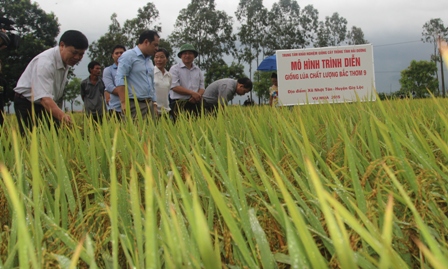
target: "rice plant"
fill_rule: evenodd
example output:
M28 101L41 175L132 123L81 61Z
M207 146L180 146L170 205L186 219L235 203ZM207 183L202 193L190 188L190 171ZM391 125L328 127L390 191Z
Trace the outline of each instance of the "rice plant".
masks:
M378 268L448 268L448 208L447 204L448 160L448 119L446 112L448 101L443 99L401 100L273 108L269 107L227 107L214 116L182 117L174 124L164 117L155 122L140 117L135 120L118 121L114 118L107 118L99 125L81 114L73 115L74 125L60 129L37 128L23 137L17 134L17 122L9 116L0 136L0 268Z

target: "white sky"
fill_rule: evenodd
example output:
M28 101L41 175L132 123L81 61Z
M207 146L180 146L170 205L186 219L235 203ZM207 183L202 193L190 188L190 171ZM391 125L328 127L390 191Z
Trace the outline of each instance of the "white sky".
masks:
M301 8L311 3L319 12L320 20L337 12L348 21L348 29L352 26L360 27L363 31L366 39L374 45L374 56L376 75L376 84L378 91L395 91L399 89L399 72L407 67L411 60L428 60L432 51L432 46L419 42L423 24L433 18L441 18L446 26L448 26L448 0L378 0L374 1L358 0L323 0L307 1L299 0L298 2ZM113 0L37 0L40 7L47 12L54 12L59 20L61 33L67 30L74 29L82 31L91 42L96 40L107 31L112 13L117 13L119 22L123 24L125 20L136 17L138 8L145 6L148 1L134 0L119 1ZM159 11L162 28L161 37L167 37L171 32L176 19L181 9L186 8L191 0L154 0L153 2ZM238 6L239 0L216 0L216 9L225 11L234 18L234 26L236 25L235 12ZM79 77L87 76L86 66L90 60L86 56L77 68L76 72ZM270 10L275 0L263 0L263 5ZM389 44L403 43L400 45L391 45Z

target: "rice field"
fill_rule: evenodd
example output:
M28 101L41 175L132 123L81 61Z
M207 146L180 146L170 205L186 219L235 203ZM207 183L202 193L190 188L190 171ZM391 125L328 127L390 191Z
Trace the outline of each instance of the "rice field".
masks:
M74 126L58 130L38 128L24 138L17 134L15 118L9 116L0 136L0 268L331 268L448 268L448 166L448 99L399 100L300 106L288 108L256 107L229 107L214 117L206 116L195 119L182 117L175 125L163 118L156 123L142 119L119 122L110 118L99 126L80 115L74 115Z

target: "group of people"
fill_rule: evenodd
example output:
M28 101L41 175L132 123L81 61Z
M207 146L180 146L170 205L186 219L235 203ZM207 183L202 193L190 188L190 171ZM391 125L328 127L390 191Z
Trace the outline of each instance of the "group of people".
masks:
M186 113L197 114L201 111L213 111L220 105L226 105L236 94L243 95L252 90L252 82L249 78L230 79L226 78L215 81L205 89L203 71L193 62L199 53L192 44L184 44L177 55L182 60L177 64L173 65L168 72L165 68L170 54L163 48L159 47L159 36L156 31L146 30L141 33L137 45L129 51L123 45L116 45L112 50L112 56L114 64L106 68L101 78L101 65L93 60L88 66L90 76L82 81L80 90L81 96L85 103L85 111L96 120L100 120L106 104L109 111L119 117L126 113L130 113L135 119L138 109L142 116L155 117L168 113L175 122L180 113ZM84 34L76 30L69 30L62 34L58 45L39 54L29 63L19 79L14 90L14 106L21 133L42 122L48 124L50 118L54 124L72 124L72 118L61 109L69 68L80 62L88 46L88 41ZM276 106L278 97L277 74L273 73L271 77L272 83L270 90L270 105ZM443 40L439 40L439 48L444 58L448 59L448 45ZM129 111L125 110L129 101Z
M103 111L108 110L110 114L116 115L120 118L129 112L134 119L140 112L143 117L155 118L165 114L175 121L181 112L196 115L203 111L213 111L220 105L226 105L236 94L243 95L252 90L252 81L248 78L231 79L226 78L215 81L205 89L203 71L193 63L199 53L192 44L186 44L182 45L177 55L181 61L171 67L169 71L165 69L170 55L166 49L159 47L159 36L156 31L146 30L141 33L137 45L128 51L123 45L116 45L112 50L113 64L105 69L101 77L101 64L93 60L88 66L89 77L82 81L80 93L85 105L85 112L95 120L100 121L103 116ZM31 128L40 122L49 123L48 119L52 118L55 124L71 124L72 118L61 110L64 91L67 80L67 74L70 66L77 64L82 58L88 46L88 41L84 34L75 30L69 30L62 35L58 45L39 54L30 62L20 78L15 89L14 105L21 133L27 128Z

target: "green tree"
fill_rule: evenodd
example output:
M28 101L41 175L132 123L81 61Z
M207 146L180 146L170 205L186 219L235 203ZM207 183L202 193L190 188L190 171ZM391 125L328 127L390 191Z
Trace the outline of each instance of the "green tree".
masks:
M319 27L317 37L317 41L314 47L320 47L337 46L341 44L345 40L347 33L347 20L343 17L339 16L339 15L336 11L331 17L327 16L325 18L325 22L319 22Z
M128 47L131 48L135 46L138 42L139 37L141 33L145 30L155 30L160 33L162 29L160 23L155 23L159 18L159 12L154 3L148 2L143 8L139 8L137 13L137 17L133 19L127 20L124 24L123 29L124 33L127 37L128 41Z
M259 103L266 102L266 100L269 100L269 89L272 85L271 80L271 73L269 72L256 71L254 75L254 77L258 77L258 80L253 83L253 90L262 102L259 99Z
M242 61L249 64L249 72L252 73L252 64L255 59L258 66L258 60L263 48L263 42L267 29L267 18L268 10L263 5L261 0L240 0L239 6L235 14L237 19L241 25L237 34L239 44L240 43L238 55Z
M314 32L317 31L318 11L311 5L307 6L302 11L296 0L279 0L278 3L274 3L268 14L268 33L266 37L265 45L268 49L267 54L273 54L275 50L284 49L295 49L304 48L312 43L314 39Z
M208 85L216 80L227 78L237 79L238 78L247 77L244 73L244 66L240 64L234 63L233 63L229 66L221 59L216 62L213 62L211 66L207 71L205 75L205 86L207 87Z
M355 27L357 26L352 26L351 30L347 32L347 36L346 37L348 46L349 45L357 45L368 44L368 39L367 41L364 37L364 34L361 28Z
M104 67L106 67L114 63L112 57L111 59L112 51L111 51L114 46L119 44L124 46L129 45L129 41L127 36L126 36L117 19L117 14L115 13L111 15L111 22L108 32L101 36L98 40L91 43L89 47L88 55L90 59L97 61Z
M230 55L235 49L235 37L232 33L232 18L223 11L216 10L215 4L215 0L192 0L190 4L186 8L181 10L174 26L174 30L169 37L170 43L176 48L180 48L182 44L189 43L195 46L199 53L195 61L198 66L204 70L206 70L216 61L223 58L224 55Z
M318 10L313 7L313 5L307 5L306 7L301 10L301 14L300 21L302 29L302 35L304 36L305 40L305 45L308 46L314 43L315 42L318 29L318 22L319 14Z
M156 23L159 17L159 12L154 4L149 2L142 8L138 8L137 17L132 19L126 20L122 28L117 19L117 14L113 13L111 16L111 23L107 32L96 41L92 42L89 48L88 55L91 59L99 62L104 67L113 64L113 60L111 57L112 51L111 51L114 46L119 44L124 46L128 49L132 49L138 42L138 39L142 31L149 29L153 29L160 32L161 28L160 24Z
M434 52L431 56L431 60L435 62L435 63L440 62L441 81L442 89L442 94L445 98L445 87L443 69L443 59L440 54L437 48L437 42L439 38L443 38L447 37L448 33L448 27L445 27L442 20L438 17L427 22L423 26L422 37L422 41L432 43L434 48ZM435 74L438 80L438 73Z
M247 63L249 66L249 76L252 80L252 67L255 60L257 67L259 63L260 55L264 55L264 48L263 43L267 33L267 18L268 10L263 5L262 0L240 0L239 6L235 14L237 19L241 25L237 34L239 45L237 60ZM249 94L252 100L252 90Z
M428 90L432 92L436 91L438 87L438 81L435 75L437 71L436 63L428 61L417 61L413 60L408 68L402 71L401 72L400 85L401 83L401 91L407 95L414 92L417 97L424 97Z
M64 98L63 97L64 102L69 102L71 106L71 112L73 112L73 106L75 105L79 105L82 103L78 100L75 100L79 97L80 93L81 83L81 79L76 77L73 77L65 87Z
M15 23L14 28L17 30L13 31L21 37L19 48L14 50L4 50L0 53L0 57L2 64L2 70L3 76L6 80L10 89L14 88L20 76L23 72L30 61L38 54L43 51L56 45L56 38L59 33L59 25L56 16L52 13L47 13L39 7L37 3L33 3L29 0L23 0L19 1L13 0L0 0L0 17L4 17L13 20Z

